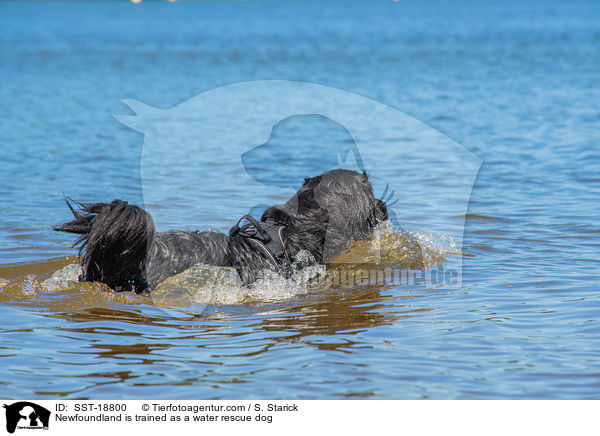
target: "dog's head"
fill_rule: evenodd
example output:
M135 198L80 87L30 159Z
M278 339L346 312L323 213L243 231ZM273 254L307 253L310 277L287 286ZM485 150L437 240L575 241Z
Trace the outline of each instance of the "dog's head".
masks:
M348 170L337 169L326 172L318 176L306 179L299 191L283 205L276 206L265 211L262 219L280 222L288 227L288 238L295 248L309 250L318 262L328 262L338 255L349 241L364 239L371 233L378 222L388 219L387 207L384 202L375 198L367 175Z
M99 203L82 205L81 209L76 210L69 204L71 210L75 216L74 220L54 229L57 230L81 235L74 245L80 244L81 265L82 271L79 281L101 281L116 291L131 291L142 292L148 287L144 277L144 271L148 249L154 234L154 225L151 216L144 210L120 200L115 200L110 203Z

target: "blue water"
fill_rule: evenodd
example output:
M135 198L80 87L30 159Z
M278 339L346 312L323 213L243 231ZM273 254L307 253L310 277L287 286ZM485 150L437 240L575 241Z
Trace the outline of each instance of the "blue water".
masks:
M367 168L380 195L387 182L395 182L395 221L403 228L438 237L442 231L423 209L439 203L438 216L464 225L464 241L455 238L472 257L462 257L462 286L364 286L321 295L300 295L280 300L164 311L144 301L114 301L75 290L41 292L23 285L12 293L0 290L0 398L271 398L600 399L599 253L600 175L600 2L511 1L503 2L257 2L188 2L0 3L0 277L20 280L23 273L46 279L56 265L50 259L74 254L71 237L52 232L51 227L69 219L62 196L88 202L122 198L137 204L147 200L141 171L144 135L116 121L112 114L133 114L120 100L133 99L166 110L213 88L238 82L273 79L308 82L348 91L393 107L462 145L482 161L465 214L457 217L445 195L459 169L439 166L434 155L400 154L404 142L427 147L408 132L390 131ZM270 151L251 163L257 174L274 174L280 185L252 190L223 163L215 149L193 170L166 172L156 179L183 187L168 194L157 192L161 204L148 204L160 227L227 228L251 206L281 202L280 184L291 187L297 174L285 169L286 157ZM315 138L329 144L348 140L344 130L315 118L290 120L272 141L289 140L312 156ZM185 133L175 132L173 153L194 156L198 146L185 141Z

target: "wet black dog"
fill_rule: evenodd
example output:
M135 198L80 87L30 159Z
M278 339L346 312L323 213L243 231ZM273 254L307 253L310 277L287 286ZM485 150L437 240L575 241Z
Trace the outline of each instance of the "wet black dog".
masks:
M375 198L367 175L339 169L306 180L298 192L284 204L266 209L259 223L251 217L245 217L250 223L243 227L234 226L228 235L216 232L180 231L155 232L152 217L139 207L117 200L107 203L85 204L77 211L68 203L75 219L54 229L81 235L74 245L80 244L81 268L80 281L101 281L116 290L142 292L155 286L166 278L197 264L235 267L245 285L254 282L265 269L275 270L284 275L289 274L291 266L299 252L308 251L317 263L329 263L350 241L365 239L377 223L388 218L387 208L384 202Z

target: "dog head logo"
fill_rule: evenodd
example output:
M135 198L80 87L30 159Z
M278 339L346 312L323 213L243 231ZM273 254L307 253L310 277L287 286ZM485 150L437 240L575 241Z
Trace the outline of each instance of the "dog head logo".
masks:
M49 426L49 421L51 412L43 407L31 402L19 402L9 405L4 405L6 417L6 428L9 433L14 433L17 428L22 429L47 429Z
M268 199L271 206L293 195L307 177L313 177L329 169L342 167L367 172L376 197L393 204L383 196L393 194L399 201L387 210L407 229L424 229L451 236L457 246L462 246L465 217L472 188L481 163L480 159L445 135L424 123L394 108L362 96L330 87L308 83L287 81L257 81L236 83L207 91L170 109L158 109L133 100L123 100L136 115L115 115L117 120L145 135L139 166L145 207L153 215L159 231L180 227L228 228L249 210L253 216L261 217L259 204ZM461 281L462 259L458 255L451 267L458 272L457 283ZM166 204L182 204L186 212L164 208ZM227 190L226 182L241 187L234 192ZM230 217L231 221L224 227L222 217Z
M360 173L365 172L364 164L359 150L353 138L345 127L327 117L320 115L297 115L286 118L274 125L268 140L264 143L241 154L241 159L246 173L255 181L274 190L297 190L300 182L310 175L314 176L338 168L349 169ZM258 203L249 210L248 215L260 217L270 205ZM270 165L269 162L281 162L285 165Z
M357 145L346 128L338 123L326 117L319 115L298 115L284 119L273 126L271 134L266 142L242 154L241 159L247 174L255 180L265 185L280 188L288 188L297 190L299 181L310 175L317 175L336 168L350 169L359 172L365 172L363 160ZM272 162L286 162L279 168L273 168L265 163Z

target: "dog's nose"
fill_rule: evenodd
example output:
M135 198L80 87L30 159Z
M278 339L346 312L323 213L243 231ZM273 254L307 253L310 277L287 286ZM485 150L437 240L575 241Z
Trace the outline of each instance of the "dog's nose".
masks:
M114 286L113 289L118 292L134 292L137 294L141 294L145 292L149 292L149 287L145 278L141 275L136 275L134 276L130 276L126 278L119 284Z

